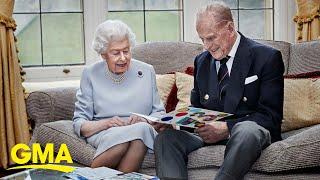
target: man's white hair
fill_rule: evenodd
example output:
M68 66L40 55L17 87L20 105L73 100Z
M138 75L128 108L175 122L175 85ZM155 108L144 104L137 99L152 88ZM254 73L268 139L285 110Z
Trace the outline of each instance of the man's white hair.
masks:
M207 5L207 6L200 8L197 14L196 22L198 23L201 19L204 16L208 16L208 15L217 21L229 21L233 22L232 14L230 8L222 1L215 1L212 3Z
M119 20L108 20L98 25L98 26L95 32L94 37L92 44L92 48L99 54L101 54L107 50L109 44L114 41L120 41L126 39L130 40L129 41L130 47L134 47L135 45L135 34L134 34L129 26L123 22Z

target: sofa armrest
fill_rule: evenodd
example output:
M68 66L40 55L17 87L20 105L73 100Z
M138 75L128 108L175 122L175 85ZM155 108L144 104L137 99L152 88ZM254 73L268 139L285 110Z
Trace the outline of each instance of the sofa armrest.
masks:
M26 101L27 112L28 116L31 121L32 127L33 129L39 127L42 123L52 122L60 120L67 119L71 120L73 116L74 108L74 104L76 99L75 96L77 88L73 87L68 87L66 88L55 88L32 92L28 97Z
M311 127L301 132L291 136L281 141L276 142L272 144L263 151L260 157L257 161L253 167L253 169L265 172L274 172L283 171L313 167L318 167L320 164L320 124Z

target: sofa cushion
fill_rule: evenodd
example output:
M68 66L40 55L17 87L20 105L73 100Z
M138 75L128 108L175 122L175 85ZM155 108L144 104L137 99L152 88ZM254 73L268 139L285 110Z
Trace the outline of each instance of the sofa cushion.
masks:
M191 90L193 87L193 73L194 69L193 66L186 66L188 67L184 69L184 73L176 72L176 78L178 77L178 80L176 79L175 86L173 87L169 98L172 103L172 107L171 111L176 110L174 109L179 109L183 107L191 105L190 104L190 98Z
M36 140L38 142L43 146L47 143L54 143L55 147L55 152L57 153L61 144L64 143L66 144L68 148L72 158L76 161L87 166L90 166L95 152L95 148L89 144L83 139L80 138L74 133L73 128L72 121L68 120L63 120L59 121L53 122L43 124L33 132L33 136Z
M165 74L161 75L157 74L156 77L156 81L159 94L160 98L162 101L165 107L167 106L168 98L171 91L175 83L175 75L173 74Z
M319 58L320 50L320 40L316 40L318 41L313 41L301 43L299 43L291 45L290 52L290 61L288 70L288 74L295 74L309 72L316 71L320 71L320 62Z
M216 166L220 166L223 160L224 153L225 147L224 145L219 145L215 146L210 146L204 147L192 152L189 156L188 163L188 168L192 169L193 168L202 168ZM147 154L142 165L143 170L144 169L149 168L155 168L155 163L154 154Z
M306 168L319 166L320 158L320 125L316 125L310 128L309 128L285 139L272 144L267 148L263 152L260 157L252 168L253 169L261 171L268 172L284 171L288 170Z
M184 106L186 106L186 104L190 104L190 100L189 100L185 98L189 98L190 94L188 97L186 94L188 94L188 92L180 92L179 95L178 94L178 89L177 84L179 87L180 91L183 89L187 90L188 89L187 86L193 85L193 82L190 83L186 80L191 78L188 76L184 76L183 74L179 74L178 77L178 82L176 79L174 85L172 88L167 100L166 111L169 112L175 110L178 104L179 102L179 106L179 107ZM193 67L191 66L186 66L188 67L184 69L184 73L188 74L193 75ZM187 82L189 84L183 84L183 82ZM176 73L173 74L175 74L175 78L177 77ZM184 94L185 96L181 96ZM180 104L179 101L180 101L181 101ZM179 99L180 97L180 100Z
M136 45L132 50L132 54L133 58L140 60L149 64L153 65L157 74L163 74L176 71L183 71L184 66L192 65L195 57L203 51L203 47L201 44L186 42L147 42L140 44Z
M316 71L318 72L313 72L295 75L287 76L285 77L284 86L284 105L283 109L284 113L282 128L283 132L313 125L320 123L320 77L320 71Z
M168 98L166 108L166 112L170 112L174 110L175 110L177 104L179 100L178 100L177 96L177 92L178 90L176 85L175 83L171 90L169 96L168 94Z
M76 98L75 94L76 94L77 87L66 87L64 88L55 88L32 92L28 97L26 101L27 112L32 124L35 128L39 127L43 123L52 122L60 120L68 119L72 119L73 115Z
M176 77L176 85L178 90L177 91L178 105L177 103L176 109L180 109L187 106L191 105L190 100L191 91L193 87L193 76L186 74L178 72L175 73Z

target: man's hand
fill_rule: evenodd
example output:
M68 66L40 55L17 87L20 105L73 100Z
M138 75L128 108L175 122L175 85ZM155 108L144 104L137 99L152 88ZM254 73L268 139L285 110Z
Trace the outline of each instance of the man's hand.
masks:
M144 122L148 123L148 121L146 119L136 115L131 115L128 120L128 124L131 125L129 124L134 124L140 122Z
M229 134L228 128L226 122L213 122L209 124L206 124L202 127L197 128L195 131L195 132L199 134L199 136L203 139L205 143L215 143L217 142L228 138Z
M172 129L173 128L172 125L168 124L153 122L150 123L154 128L157 132L165 131L163 130L167 129Z

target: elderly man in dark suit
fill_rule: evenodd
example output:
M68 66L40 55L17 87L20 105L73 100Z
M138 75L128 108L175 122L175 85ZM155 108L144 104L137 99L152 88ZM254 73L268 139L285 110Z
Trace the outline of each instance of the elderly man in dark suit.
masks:
M284 67L281 54L279 51L251 40L235 30L230 8L222 3L214 3L199 11L197 15L196 28L206 50L195 58L194 65L194 87L191 93L191 102L192 106L208 109L222 111L234 114L234 118L208 124L195 130L198 136L187 132L169 129L160 133L156 139L155 146L157 174L161 179L188 179L187 169L188 153L207 145L226 143L224 161L217 174L215 179L242 179L266 147L271 143L281 139L281 122L283 114L283 77Z

